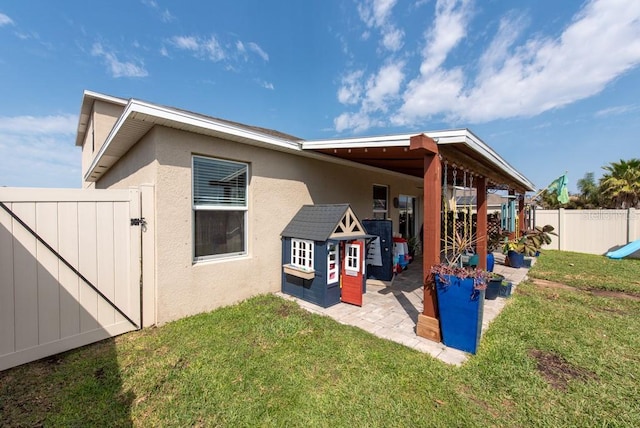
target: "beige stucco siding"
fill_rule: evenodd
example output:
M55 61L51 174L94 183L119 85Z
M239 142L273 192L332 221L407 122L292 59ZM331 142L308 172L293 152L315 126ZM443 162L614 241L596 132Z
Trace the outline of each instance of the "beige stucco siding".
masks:
M95 140L95 152L98 152L106 140L114 126L124 109L124 107L122 106L97 100L93 104L93 113Z
M157 128L154 128L147 134L136 144L96 182L96 188L102 189L111 188L126 188L143 184L155 184L157 175L156 145L154 136Z
M360 218L372 217L372 184L389 184L391 201L397 194L420 195L420 183L415 180L343 166L286 153L184 132L167 128L156 127L146 138L153 139L157 158L156 194L157 314L158 323L162 323L236 302L256 294L275 291L281 287L281 246L280 233L302 205L316 203L350 203ZM191 165L194 154L248 163L250 167L248 227L248 255L239 258L193 263L193 231ZM397 212L392 209L389 215L397 221Z
M123 106L113 104L96 100L93 105L93 109L91 115L84 138L82 146L82 188L93 188L98 187L92 182L84 181L84 177L95 157L105 142L123 110Z

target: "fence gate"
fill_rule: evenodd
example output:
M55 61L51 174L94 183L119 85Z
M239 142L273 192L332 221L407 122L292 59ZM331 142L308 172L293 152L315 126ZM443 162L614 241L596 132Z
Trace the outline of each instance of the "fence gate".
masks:
M131 220L141 217L139 190L95 190L0 188L0 320L0 371L8 368L94 342L139 328L141 321L141 230L144 225Z

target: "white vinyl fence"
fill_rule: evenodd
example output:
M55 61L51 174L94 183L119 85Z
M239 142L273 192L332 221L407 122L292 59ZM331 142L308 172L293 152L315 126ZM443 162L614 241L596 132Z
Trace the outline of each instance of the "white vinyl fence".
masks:
M0 370L48 356L133 330L141 327L141 284L142 226L130 220L141 217L141 191L137 189L125 190L96 190L0 188L0 275Z
M552 236L553 242L545 248L594 254L603 254L621 247L632 241L640 239L640 212L634 209L610 210L568 210L564 209L552 210L545 210L535 209L535 225L540 226L548 224L553 226L558 236Z

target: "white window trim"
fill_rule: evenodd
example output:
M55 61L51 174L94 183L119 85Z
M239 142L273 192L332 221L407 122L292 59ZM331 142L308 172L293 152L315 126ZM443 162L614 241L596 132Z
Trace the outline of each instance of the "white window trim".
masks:
M360 245L356 244L347 244L345 247L345 272L350 275L357 275L360 270L360 261L361 255L360 253L361 249ZM350 266L350 262L351 263L355 262L355 266ZM355 253L353 256L351 251L354 250L353 253Z
M291 240L291 261L290 265L298 269L308 271L314 271L314 257L315 245L313 241L293 238ZM304 251L306 253L300 256L300 251ZM305 249L301 249L304 244Z
M334 247L334 250L328 249L327 254L327 284L333 284L339 282L340 272L339 247L338 243L328 243L328 248ZM332 260L331 259L332 255L334 258L333 262L334 266L333 270L331 267ZM335 277L332 280L330 277L333 272Z
M191 170L191 197L192 211L191 215L192 219L191 234L192 232L192 253L193 263L198 263L216 261L234 260L248 256L249 236L249 218L248 214L249 208L249 182L250 172L249 163L245 162L241 162L210 156L192 155ZM246 199L244 205L232 206L213 206L207 205L199 206L194 203L194 186L195 182L194 165L195 158L207 159L231 163L245 166L247 170L246 190L245 191ZM244 250L240 252L227 253L223 254L202 256L195 256L196 243L195 240L195 211L205 211L207 210L216 211L244 211Z
M384 187L386 190L386 202L385 209L380 209L372 208L372 211L374 214L379 213L383 213L385 214L385 218L388 218L389 208L389 186L387 185L374 183L372 186L372 194L375 187Z

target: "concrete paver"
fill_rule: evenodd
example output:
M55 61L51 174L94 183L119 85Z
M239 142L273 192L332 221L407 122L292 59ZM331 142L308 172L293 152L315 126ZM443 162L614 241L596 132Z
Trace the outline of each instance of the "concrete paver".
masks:
M355 326L382 338L388 339L428 354L448 364L461 365L469 358L470 354L448 347L441 343L434 342L416 335L416 327L418 315L423 310L422 269L421 260L417 259L403 272L395 277L391 284L375 283L367 283L367 291L363 296L363 307L341 303L328 308L324 308L280 292L276 294L284 298L296 301L303 308L311 312L331 317L343 324ZM516 269L504 266L504 255L494 252L496 261L494 272L501 274L515 286L525 279L528 271L524 268ZM502 298L494 300L484 300L482 335L486 331L490 324L500 313L509 301Z

